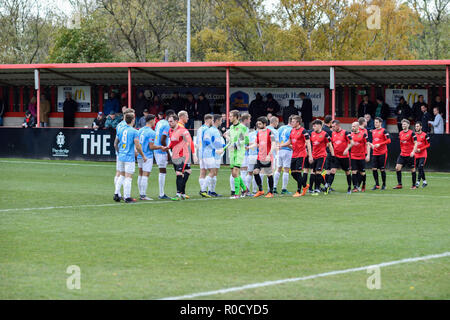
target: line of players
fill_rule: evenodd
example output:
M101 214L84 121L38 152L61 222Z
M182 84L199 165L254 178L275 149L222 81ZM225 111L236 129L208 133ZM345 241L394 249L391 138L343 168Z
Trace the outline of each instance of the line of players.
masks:
M114 201L121 201L120 191L123 184L125 202L137 201L131 197L131 181L135 166L134 158L137 154L139 171L138 184L140 200L153 200L145 195L153 163L153 154L159 169L159 198L172 200L189 199L184 189L191 173L191 152L195 162L199 161L200 169L199 183L201 196L207 198L221 196L215 192L217 176L224 150L229 151L231 173L230 178L231 199L247 196L272 198L277 192L278 181L282 174L282 194L291 194L287 189L289 178L289 171L297 184L297 190L292 197L302 197L309 191L315 197L321 192L329 194L337 169L345 170L348 186L348 193L366 191L366 175L365 168L372 152L372 170L375 184L372 190L386 189L386 176L387 144L391 143L389 134L382 126L382 119L375 119L375 129L371 131L372 141L370 143L364 117L352 124L351 133L342 129L338 120L332 121L331 116L326 116L324 122L316 119L312 124L313 130L307 130L301 126L301 116L290 116L289 124L276 129L279 120L275 117L271 118L270 123L266 117L257 118L257 130L249 132L251 117L248 113L240 116L238 111L230 112L230 128L222 137L218 128L221 123L221 116L206 115L204 123L197 132L195 146L188 131L184 126L188 120L188 114L183 110L177 115L172 111L166 112L166 119L159 121L153 132L155 117L151 115L146 116L146 126L138 131L132 128L134 119L133 109L127 109L124 118L117 128L117 136L114 144L117 152L117 163ZM404 166L410 166L412 174L412 189L416 189L422 179L424 188L427 184L424 171L429 143L429 136L422 131L420 122L415 125L415 132L409 129L410 124L408 120L403 120L402 125L403 129L399 134L401 153L398 158L396 168L398 184L394 189L402 189L402 176L401 171ZM177 176L177 195L172 199L164 193L166 169L170 156ZM264 194L262 181L265 175L268 181L268 193ZM378 169L381 173L382 183L380 188ZM416 177L416 166L419 171L418 181ZM251 184L254 192L250 193ZM311 180L307 184L309 174Z

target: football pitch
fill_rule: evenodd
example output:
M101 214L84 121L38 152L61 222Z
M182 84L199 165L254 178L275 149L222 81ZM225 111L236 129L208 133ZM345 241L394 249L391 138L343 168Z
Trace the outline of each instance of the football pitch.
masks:
M388 172L388 190L346 195L346 178L341 174L336 176L333 186L337 191L324 196L295 198L279 195L272 199L229 199L229 167L223 167L219 173L217 191L226 197L204 200L199 196L198 167L194 167L186 192L192 199L181 201L152 201L129 204L113 202L115 163L76 161L49 161L0 158L0 299L153 299L176 298L205 299L450 299L450 173L427 173L428 187L410 191L410 172L403 172L404 190L391 190L396 183L394 172ZM68 266L79 266L81 289L68 288ZM158 170L155 165L149 180L148 197L157 198L158 186ZM175 195L175 173L169 165L165 192L170 196ZM133 180L132 195L137 198L136 174ZM378 270L367 272L367 266L382 264ZM368 172L368 190L373 186L373 176ZM294 182L290 177L289 191L295 191Z

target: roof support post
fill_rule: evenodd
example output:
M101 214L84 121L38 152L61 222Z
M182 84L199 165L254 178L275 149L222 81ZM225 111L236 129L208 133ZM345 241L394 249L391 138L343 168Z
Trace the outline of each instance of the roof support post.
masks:
M36 96L37 104L37 122L36 126L39 127L40 127L40 102L41 98L40 91L40 73L39 69L35 69L34 71L35 79L35 90L37 90L37 98Z
M128 96L127 94L128 98L128 108L131 108L131 94L132 96L131 89L132 80L131 77L131 69L129 66L128 71Z
M449 69L449 65L446 65L446 133L448 134L450 133L449 126L449 108L450 110L449 104L450 98L449 96L450 92L449 87L450 83L449 74L450 73Z
M330 89L332 90L331 107L332 105L331 112L332 118L334 121L335 117L335 111L336 107L335 102L335 69L334 67L330 67Z
M229 121L230 103L230 86L229 70L230 72L229 67L226 67L226 98L225 96L226 104L226 123L227 129L229 126Z

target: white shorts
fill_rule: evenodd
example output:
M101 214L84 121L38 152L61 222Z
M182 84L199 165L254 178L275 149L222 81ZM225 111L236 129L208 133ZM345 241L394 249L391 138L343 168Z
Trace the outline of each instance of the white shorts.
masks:
M142 170L146 172L150 172L152 171L153 161L153 156L152 158L148 158L146 162L145 161L144 163L142 158L139 158L137 159L138 163L138 167L141 168L142 168Z
M253 171L257 161L257 155L251 155L249 156L248 157L248 167L247 171Z
M117 161L117 165L116 166L118 171L123 172L130 174L133 174L135 171L135 162L127 162Z
M292 150L288 150L280 149L278 155L278 167L289 168L291 167L291 161L293 152Z
M156 153L154 153L155 161L156 159L156 164L157 164L159 168L166 168L168 163L168 157L166 153L162 154Z
M249 156L245 155L241 165L241 168L245 168L248 167L248 157Z
M202 159L204 163L205 166L204 169L216 169L220 168L221 159L209 158L204 158L206 159Z
M201 158L199 160L199 165L200 169L208 169L207 166L207 161L205 161L209 159Z

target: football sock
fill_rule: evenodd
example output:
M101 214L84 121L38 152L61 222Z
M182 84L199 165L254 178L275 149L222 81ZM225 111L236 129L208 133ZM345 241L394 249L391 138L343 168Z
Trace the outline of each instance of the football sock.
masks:
M396 171L398 184L401 185L402 183L402 172L400 171Z
M146 195L146 193L148 185L148 177L146 176L142 176L141 179L141 186L140 193L141 191L140 195Z
M262 186L262 182L260 174L254 174L255 180L258 187L258 190L261 191L263 190Z
M285 190L286 190L288 185L289 179L289 173L283 172L282 181L282 189ZM298 173L300 179L301 181L301 173ZM277 185L275 182L275 186Z
M382 183L384 185L386 185L386 173L385 171L381 171Z
M124 186L124 195L125 199L126 199L131 197L131 192L132 178L126 177L124 180L123 184Z
M379 183L378 170L373 170L372 173L373 171L373 175L376 185L379 186Z
M125 177L121 175L122 176L119 176L115 185L115 194L120 194L120 190L122 186L122 185L124 182Z
M164 173L159 173L159 178L158 176L159 184L159 194L160 196L164 196L165 182L166 174Z
M274 181L274 179L272 175L270 175L269 177L268 175L268 179L269 191L271 193L273 193Z

